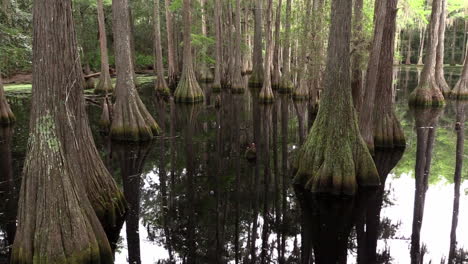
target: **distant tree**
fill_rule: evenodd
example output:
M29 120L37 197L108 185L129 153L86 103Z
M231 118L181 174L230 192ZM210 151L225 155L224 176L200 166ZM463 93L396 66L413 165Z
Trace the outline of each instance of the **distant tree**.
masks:
M273 58L272 65L273 63L272 83L272 87L275 91L279 88L280 84L281 73L280 64L280 46L281 42L280 40L281 22L282 0L278 0L278 2L276 10L275 27L274 34L274 43Z
M262 52L263 48L262 41L262 30L263 18L262 20L263 0L255 0L254 15L254 37L253 60L253 68L252 73L249 80L249 87L259 88L262 87L264 79L264 72Z
M233 71L233 77L231 89L231 93L244 93L245 89L244 79L242 75L242 56L241 45L242 41L241 28L241 13L240 0L236 0L235 15L235 38L234 49L235 63Z
M291 38L291 0L287 0L286 5L285 33L283 45L283 54L282 75L280 81L279 92L290 93L293 89L293 85L291 79L290 64L291 64L290 60Z
M109 69L109 63L107 45L107 38L105 26L103 0L97 0L97 10L98 16L99 36L100 50L101 64L101 72L99 80L97 85L95 88L95 93L105 93L112 92L113 88L110 76Z
M170 92L167 84L165 79L164 72L163 60L160 31L160 15L159 17L160 7L159 0L154 0L153 13L154 39L155 61L155 68L157 77L155 81L155 89L158 94L162 96L169 96Z
M463 99L468 98L468 60L468 56L465 56L465 60L462 72L460 78L451 92L451 97L458 99ZM466 47L466 52L468 52L468 48L467 49ZM468 47L468 41L466 44L467 46Z
M439 21L438 38L437 50L435 70L435 76L437 84L439 88L444 95L448 95L450 92L450 88L447 83L444 76L444 68L443 70L444 65L445 35L446 24L447 16L447 0L441 0L441 9Z
M271 32L271 26L272 0L267 0L266 19L266 26L265 30L266 42L266 46L265 63L264 70L263 85L261 91L259 95L259 99L261 103L269 103L273 102L274 98L271 81L272 52L273 46Z
M221 90L221 83L222 55L222 44L223 46L222 40L221 17L222 8L221 7L221 0L215 0L214 15L215 38L216 40L215 55L216 63L215 61L214 82L212 88L214 92L217 92Z
M3 85L1 73L0 74L0 124L5 125L11 124L15 122L15 117L6 99L6 98Z
M178 74L178 70L176 58L176 50L177 46L174 40L174 34L173 15L170 9L171 0L165 0L166 27L167 41L167 45L168 77L168 83L171 88L175 88L177 84Z

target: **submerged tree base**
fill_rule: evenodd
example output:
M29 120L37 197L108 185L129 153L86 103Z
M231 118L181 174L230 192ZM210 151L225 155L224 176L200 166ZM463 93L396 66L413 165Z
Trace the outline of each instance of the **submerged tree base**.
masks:
M213 93L217 93L221 92L221 84L213 84L212 87L212 91Z
M421 107L441 107L445 105L444 97L442 93L438 88L425 86L421 87L418 86L411 94L409 98L409 104L410 106Z
M248 81L248 84L249 88L262 88L263 86L264 79L263 72L252 72L252 73Z
M195 103L199 103L204 101L204 94L197 81L191 69L187 73L183 75L180 81L174 94L174 101L177 103L186 103L190 104Z
M382 117L374 119L374 142L375 148L395 148L402 149L406 147L406 142L404 133L398 120L393 111L387 113Z
M460 100L468 100L468 81L462 77L456 84L454 88L450 93L449 97L453 99Z

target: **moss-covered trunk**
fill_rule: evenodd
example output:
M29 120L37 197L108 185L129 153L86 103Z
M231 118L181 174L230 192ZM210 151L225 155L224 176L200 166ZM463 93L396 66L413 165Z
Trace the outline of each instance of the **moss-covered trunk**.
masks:
M1 71L0 74L0 125L9 125L14 123L15 121L15 117L6 99L2 80Z
M351 96L350 61L351 14L351 1L343 0L332 1L331 24L328 46L328 58L325 76L324 90L317 117L306 141L300 150L294 163L295 175L294 183L312 192L320 192L351 195L355 194L359 186L376 186L380 185L378 174L370 154L359 132L356 115Z
M92 178L86 174L101 161L98 155L92 156L86 154L96 151L93 141L86 137L90 134L82 93L83 85L82 72L76 42L72 12L71 1L58 1L47 0L34 2L33 11L33 41L33 90L28 149L23 172L23 177L19 201L18 226L13 251L12 263L112 263L113 259L108 240L88 197L90 193L83 183ZM99 192L108 195L112 190L100 188Z

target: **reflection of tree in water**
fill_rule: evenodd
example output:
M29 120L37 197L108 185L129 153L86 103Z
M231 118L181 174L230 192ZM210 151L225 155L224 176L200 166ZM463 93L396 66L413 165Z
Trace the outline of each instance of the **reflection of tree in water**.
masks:
M16 227L16 218L18 194L19 189L17 188L13 171L11 147L13 131L13 127L4 127L0 126L0 201L2 201L0 204L0 263L9 263L10 250L9 246L13 244Z
M451 229L450 236L450 242L448 262L450 264L464 263L468 261L468 256L467 252L463 249L457 247L457 231L459 211L460 199L460 188L462 180L463 157L464 151L464 137L465 109L468 103L460 101L457 101L455 106L456 110L456 119L455 128L457 136L456 143L456 161L454 177L454 192Z
M146 158L151 148L151 143L133 144L125 144L114 142L112 144L113 153L120 163L120 170L122 179L125 199L127 200L129 209L126 218L126 228L128 252L128 257L129 263L136 264L141 263L140 250L139 224L140 210L140 190L142 186L142 180L141 176Z
M420 245L421 228L423 220L426 192L428 188L428 182L432 157L432 152L434 144L437 124L439 117L443 110L440 108L431 108L429 109L414 109L414 113L416 122L417 142L415 173L415 193L413 215L413 220L411 240L411 248L410 252L412 264L418 264L423 263L424 255L426 250L424 245Z

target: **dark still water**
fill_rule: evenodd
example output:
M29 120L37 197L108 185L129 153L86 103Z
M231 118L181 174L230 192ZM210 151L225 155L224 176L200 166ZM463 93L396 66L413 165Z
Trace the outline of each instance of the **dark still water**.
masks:
M237 263L302 263L362 263L468 263L464 249L468 247L468 194L466 158L464 154L465 114L468 110L465 103L448 102L444 109L411 111L407 105L407 97L417 84L418 73L415 67L395 70L397 112L406 134L407 146L405 152L377 151L375 159L384 185L378 190L359 194L353 199L315 197L295 191L290 185L291 176L290 165L296 151L306 137L311 118L306 103L294 102L286 97L277 96L275 105L261 107L249 92L239 96L224 92L218 95L210 94L210 86L205 86L208 104L196 106L176 105L155 100L150 85L143 85L141 96L166 134L152 142L137 144L124 144L111 141L98 133L98 121L101 109L89 100L89 108L91 123L97 145L107 166L123 190L130 207L128 218L120 233L120 237L114 263ZM0 128L0 242L0 263L6 263L9 247L13 239L21 172L26 150L30 97L26 95L7 94L18 120L14 128ZM460 69L446 69L447 79L452 86L458 79ZM246 150L255 142L256 160L246 160ZM216 102L220 102L220 108L215 107Z

